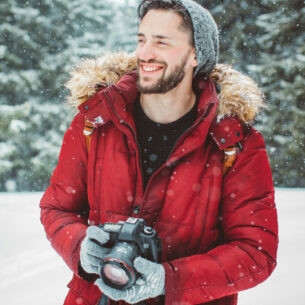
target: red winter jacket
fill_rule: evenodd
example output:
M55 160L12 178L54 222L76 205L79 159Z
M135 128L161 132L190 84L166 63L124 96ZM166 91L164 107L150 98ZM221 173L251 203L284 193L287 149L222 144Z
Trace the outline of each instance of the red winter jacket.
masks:
M162 261L166 275L166 286L165 304L187 304L232 305L237 303L237 293L261 283L271 274L276 264L277 236L277 221L271 172L262 135L249 126L241 142L243 149L238 155L232 168L226 175L222 176L223 153L211 135L211 127L215 122L218 100L214 84L210 79L200 84L201 92L198 107L198 116L193 126L180 137L166 163L153 174L145 190L143 190L139 151L136 139L136 130L132 115L133 104L137 94L135 73L130 73L121 78L119 82L100 91L79 107L80 111L76 116L65 134L57 166L51 178L51 182L41 201L41 219L51 244L74 272L73 280L69 283L70 292L66 300L65 305L80 304L97 305L101 296L100 290L92 283L82 279L78 272L80 246L88 224L93 225L124 220L131 216L144 218L148 224L156 229L162 241L163 254ZM94 130L89 153L83 133L85 116L99 127ZM231 142L235 131L225 127L219 132L224 136L219 143Z

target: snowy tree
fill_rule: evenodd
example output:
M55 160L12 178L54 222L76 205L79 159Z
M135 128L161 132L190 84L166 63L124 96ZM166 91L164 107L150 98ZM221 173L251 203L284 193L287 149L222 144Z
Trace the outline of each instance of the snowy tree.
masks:
M137 4L136 0L125 0L118 3L114 4L114 8L116 12L112 21L109 27L111 33L107 41L106 49L111 50L122 50L128 52L133 52L136 46L137 22L137 13L136 15Z
M9 190L42 190L46 187L52 170L55 166L63 133L74 114L73 110L64 105L65 95L64 84L67 80L72 66L79 62L82 57L92 57L101 55L104 51L110 34L109 28L115 18L115 13L120 10L114 10L113 1L75 0L77 1L48 0L34 1L8 0L0 3L1 14L0 19L0 130L0 191Z
M296 0L292 1L279 0L275 3L270 1L265 1L268 6L268 11L258 17L257 23L260 28L262 33L257 40L261 50L261 57L258 65L249 67L259 78L268 98L270 111L269 111L265 120L264 132L267 138L275 180L276 184L288 186L305 186L305 156L304 152L305 144L305 105L304 101L305 91L304 83L305 77L305 28L304 24L305 10L304 2Z
M273 1L269 0L253 1L215 1L211 2L203 0L199 2L211 10L220 29L220 61L230 64L235 68L253 77L259 84L266 96L269 109L258 117L256 126L264 135L266 140L274 176L276 186L305 186L304 161L305 129L304 125L305 119L304 93L305 59L305 28L304 24L305 10L304 1L294 0L290 1L286 0Z
M5 0L0 3L0 185L0 191L11 190L44 190L47 184L52 170L56 164L62 136L74 114L73 110L66 106L64 83L69 79L69 71L85 57L97 57L110 50L118 50L133 51L135 47L137 26L136 9L139 0L102 1L84 0L69 1L65 0ZM259 84L267 97L269 109L258 116L255 125L265 137L276 185L305 187L304 167L305 123L304 89L305 57L304 1L294 0L254 0L217 0L213 1L197 0L211 11L220 29L220 62L232 64L234 68L252 76Z

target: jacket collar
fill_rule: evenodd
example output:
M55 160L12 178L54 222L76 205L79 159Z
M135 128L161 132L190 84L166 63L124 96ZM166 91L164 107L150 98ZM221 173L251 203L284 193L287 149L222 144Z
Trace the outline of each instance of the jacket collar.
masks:
M70 80L66 83L66 87L70 90L70 94L67 98L68 103L74 105L80 105L84 103L98 91L106 88L114 84L116 85L122 77L136 69L136 60L133 54L121 53L109 53L95 59L88 59L81 62L81 64L72 71ZM230 66L219 63L216 67L207 77L213 81L218 89L218 95L219 103L217 111L218 122L223 118L231 116L236 117L243 123L250 124L260 109L264 106L264 97L257 85L251 78L235 70ZM128 97L124 99L129 101Z

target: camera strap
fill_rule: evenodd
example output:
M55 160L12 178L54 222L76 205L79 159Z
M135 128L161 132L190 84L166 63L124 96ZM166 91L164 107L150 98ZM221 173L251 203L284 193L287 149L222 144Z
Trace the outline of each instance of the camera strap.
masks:
M108 305L110 304L110 300L106 295L102 295L102 296L98 304L99 305ZM133 305L145 305L147 304L143 301L140 302ZM164 304L164 298L162 298L162 302L158 304Z
M225 176L228 171L233 165L236 158L238 154L243 148L241 142L244 138L244 127L238 118L234 116L228 116L220 119L219 122L213 124L210 130L210 134L212 138L218 146L219 150L223 151L224 155L223 168L223 176Z
M107 296L103 294L98 304L99 305L109 305L109 298Z
M85 123L83 131L83 135L85 136L87 149L88 153L90 149L90 144L92 135L94 130L94 126L93 123L91 123L86 117L85 119Z

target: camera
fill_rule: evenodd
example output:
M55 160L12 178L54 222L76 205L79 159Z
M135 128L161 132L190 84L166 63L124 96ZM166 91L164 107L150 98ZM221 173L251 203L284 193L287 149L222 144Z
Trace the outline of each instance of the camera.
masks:
M111 248L109 252L101 261L101 276L105 283L110 286L119 289L125 289L133 285L136 280L138 275L133 265L133 262L136 257L141 256L154 262L160 262L161 256L161 241L154 229L146 225L145 221L143 219L130 217L125 222L121 221L117 223L105 223L100 226L104 231L109 233L109 240L103 247Z

